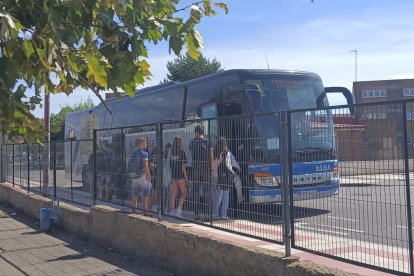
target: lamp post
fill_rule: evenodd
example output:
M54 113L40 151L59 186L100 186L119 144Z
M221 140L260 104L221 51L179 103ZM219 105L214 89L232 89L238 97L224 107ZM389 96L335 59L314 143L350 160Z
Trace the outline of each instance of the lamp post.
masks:
M355 49L350 51L348 51L354 53L355 55L355 83L357 80L357 50Z

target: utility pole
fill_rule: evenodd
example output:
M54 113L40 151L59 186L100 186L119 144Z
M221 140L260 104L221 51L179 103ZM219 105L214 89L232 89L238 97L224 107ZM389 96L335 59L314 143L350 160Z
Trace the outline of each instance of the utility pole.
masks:
M357 82L357 50L355 49L350 51L348 51L354 53L355 55L355 82Z
M43 187L42 192L45 197L48 193L49 180L50 162L50 93L49 93L45 91L44 104L44 123L46 134L44 138L45 145L43 153Z

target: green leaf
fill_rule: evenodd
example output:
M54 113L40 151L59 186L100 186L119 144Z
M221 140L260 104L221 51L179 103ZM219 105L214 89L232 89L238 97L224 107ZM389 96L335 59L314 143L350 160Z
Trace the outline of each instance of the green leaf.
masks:
M106 88L107 86L107 73L105 70L105 65L100 64L100 63L96 56L92 54L88 54L87 57L87 64L88 68L87 75L88 80L92 80L94 81L102 87Z
M179 55L181 51L182 47L182 43L181 39L180 39L175 36L171 36L169 39L169 48L173 50L176 55Z
M35 51L30 40L24 40L22 44L24 51L25 54L27 59L29 59L34 52Z
M199 53L196 46L195 47L194 38L192 34L193 33L188 33L185 40L186 42L187 49L188 55L193 59L198 61Z
M214 3L214 5L224 10L227 15L229 11L228 8L228 7L225 3L217 2L219 3Z
M198 31L194 29L193 34L193 39L194 43L197 48L203 48L204 46L203 40L201 35Z
M139 63L139 68L140 66L141 71L145 77L151 75L150 71L150 67L149 63L145 60L141 60Z

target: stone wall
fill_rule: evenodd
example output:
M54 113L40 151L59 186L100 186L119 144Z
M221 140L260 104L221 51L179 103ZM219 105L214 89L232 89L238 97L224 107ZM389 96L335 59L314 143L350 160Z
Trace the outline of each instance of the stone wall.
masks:
M268 250L236 245L199 234L193 233L178 225L167 222L160 222L155 219L133 214L127 214L107 206L91 206L90 211L78 208L68 204L60 203L61 226L64 230L77 236L91 240L106 247L116 248L124 252L138 256L157 258L166 262L178 273L184 275L271 275L275 276L280 275L288 276L299 275L350 275L344 272L305 261L301 261L296 257L284 258L282 254ZM30 194L20 188L2 183L0 187L0 200L4 201L13 206L18 210L34 218L39 218L39 208L51 207L51 201L38 195Z

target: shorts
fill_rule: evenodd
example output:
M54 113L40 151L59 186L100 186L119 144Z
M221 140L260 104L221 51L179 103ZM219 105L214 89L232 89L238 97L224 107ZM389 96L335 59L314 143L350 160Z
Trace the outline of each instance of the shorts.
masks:
M132 196L139 197L137 196L141 195L144 197L146 197L150 195L151 187L152 187L151 182L147 181L146 178L145 174L141 176L140 177L132 179Z
M111 178L112 178L110 173L105 172L98 176L97 177L97 185L99 186L103 186L112 187L112 185Z

